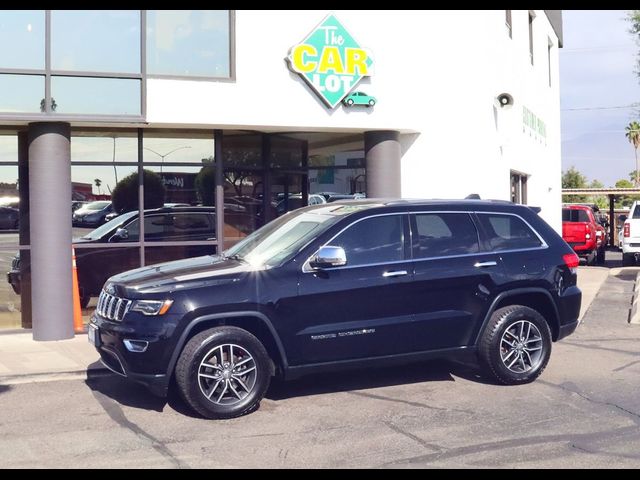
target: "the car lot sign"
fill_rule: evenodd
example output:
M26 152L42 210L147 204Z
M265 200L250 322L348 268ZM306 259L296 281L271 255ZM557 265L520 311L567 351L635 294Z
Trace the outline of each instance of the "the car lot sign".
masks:
M292 47L287 58L291 69L301 75L318 95L330 108L334 108L359 82L363 77L371 75L373 62L370 52L359 45L334 15L330 14L300 43Z

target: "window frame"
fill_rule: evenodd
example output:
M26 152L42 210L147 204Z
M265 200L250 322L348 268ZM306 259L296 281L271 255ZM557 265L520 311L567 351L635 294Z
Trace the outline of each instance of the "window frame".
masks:
M0 111L0 120L25 121L59 121L63 122L86 121L138 124L145 124L147 115L147 79L171 79L197 81L211 81L236 83L236 45L235 10L229 9L229 77L221 77L147 74L147 45L146 41L147 27L147 10L140 10L140 73L134 73L89 71L61 70L53 70L51 62L51 21L51 10L45 10L45 64L43 69L0 68L0 74L27 75L44 76L44 88L45 112L6 112ZM51 110L52 93L51 88L52 78L57 76L68 77L117 79L140 80L140 114L127 115L123 114L77 113L57 113Z

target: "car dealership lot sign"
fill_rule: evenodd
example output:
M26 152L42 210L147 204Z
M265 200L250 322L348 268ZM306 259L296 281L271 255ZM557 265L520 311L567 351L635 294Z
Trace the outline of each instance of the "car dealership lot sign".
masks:
M373 62L370 52L359 45L334 15L330 14L300 43L292 47L287 58L291 69L301 75L310 85L316 93L330 108L334 108L359 82L363 77L371 75Z

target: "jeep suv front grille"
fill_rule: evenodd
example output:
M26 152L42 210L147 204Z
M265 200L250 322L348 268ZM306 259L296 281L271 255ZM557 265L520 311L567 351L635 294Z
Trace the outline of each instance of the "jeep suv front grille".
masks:
M96 310L99 315L105 318L116 321L122 321L131 306L132 301L124 298L117 297L108 293L103 289L98 300L98 302Z

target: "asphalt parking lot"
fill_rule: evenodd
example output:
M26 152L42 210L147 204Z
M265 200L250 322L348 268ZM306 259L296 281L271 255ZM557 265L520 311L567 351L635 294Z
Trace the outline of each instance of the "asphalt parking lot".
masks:
M508 388L491 384L472 367L440 361L397 367L310 376L290 383L274 382L257 412L233 420L210 421L195 417L175 394L166 401L152 396L143 388L111 375L100 375L87 380L59 381L0 386L1 467L218 467L272 467L515 468L638 468L640 461L640 398L637 394L640 372L640 326L626 323L638 268L618 269L614 252L610 257L611 272L601 286L575 334L554 345L550 364L536 383Z

